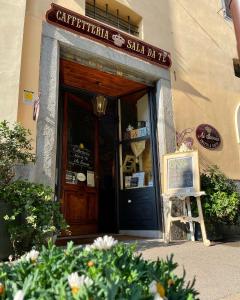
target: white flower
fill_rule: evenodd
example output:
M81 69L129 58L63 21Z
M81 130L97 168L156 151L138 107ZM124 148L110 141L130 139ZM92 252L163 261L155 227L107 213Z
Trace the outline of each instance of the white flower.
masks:
M119 242L116 240L111 236L109 236L105 235L104 237L100 237L95 240L94 241L93 245L91 247L94 249L103 250L107 250L111 248Z
M11 263L13 260L13 255L9 255L8 259Z
M22 290L18 290L16 294L15 295L13 300L24 300L24 292Z
M165 296L165 290L162 284L158 282L154 281L153 280L149 286L149 292L154 295L154 300L167 300L167 298Z
M84 275L83 275L79 277L78 273L76 272L72 273L68 276L68 281L69 285L71 288L73 294L76 294L79 290L79 289L85 285L85 286L89 286L93 284L93 281L88 277Z
M27 252L26 259L27 260L32 262L36 262L36 259L37 261L39 255L39 251L37 251L33 249L34 250L31 250L28 254Z

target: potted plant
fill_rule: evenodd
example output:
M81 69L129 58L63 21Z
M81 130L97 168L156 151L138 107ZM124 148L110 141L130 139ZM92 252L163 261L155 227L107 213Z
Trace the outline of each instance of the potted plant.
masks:
M53 200L54 196L51 188L42 185L20 180L16 180L15 175L15 170L16 164L25 164L35 161L35 156L32 152L31 140L29 131L25 129L19 124L10 125L7 121L0 122L0 229L0 259L6 259L14 250L15 254L20 254L28 250L33 246L38 247L43 244L58 231L67 227L63 217L60 212L59 202Z
M22 164L27 164L30 160L32 163L35 159L34 153L33 155L32 150L30 135L30 132L22 127L20 124L15 124L12 126L6 121L2 121L0 124L0 192L12 181L15 175L15 167L17 163ZM5 214L9 212L10 206L0 197L0 242L1 246L0 251L0 259L2 259L9 255L11 251L11 245L6 225L3 218Z
M210 166L205 172L201 174L201 189L206 192L206 196L202 197L202 204L208 238L214 240L222 238L221 229L222 225L235 225L239 223L240 203L240 196L238 192L237 187L233 180L229 179L217 166Z
M0 192L0 198L4 200L11 208L7 214L5 214L4 219L7 224L7 227L10 234L10 239L14 249L15 254L20 255L29 250L33 247L38 248L47 243L48 239L50 238L60 230L67 227L60 210L59 202L53 200L53 193L51 188L43 185L20 180L17 180L5 186Z

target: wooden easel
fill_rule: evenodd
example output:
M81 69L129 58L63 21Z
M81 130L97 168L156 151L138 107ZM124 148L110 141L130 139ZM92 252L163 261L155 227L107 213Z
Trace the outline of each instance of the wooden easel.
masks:
M183 193L163 194L164 207L166 220L165 229L164 242L169 243L171 239L171 228L172 222L179 221L183 223L189 223L191 239L193 241L195 241L194 232L193 222L198 222L200 225L202 234L203 242L205 246L210 246L211 244L210 240L207 239L205 224L203 215L202 211L201 200L201 196L205 195L205 192L201 191L202 192ZM172 203L174 199L179 199L182 201L183 209L183 215L176 217L172 217ZM197 203L198 213L198 217L192 217L190 201L190 197L195 197Z
M179 221L185 223L189 223L191 237L191 241L195 241L194 234L194 229L193 222L198 222L201 228L204 246L210 246L210 242L207 238L204 220L201 203L201 196L205 195L206 192L200 191L200 177L199 170L198 151L186 151L184 152L178 152L167 154L163 156L164 168L164 183L163 187L164 193L162 194L164 206L165 228L164 240L167 244L171 239L170 235L172 222ZM181 216L175 217L172 216L172 203L175 198L181 200L183 213ZM194 197L196 199L198 211L198 217L192 217L190 201L190 197Z

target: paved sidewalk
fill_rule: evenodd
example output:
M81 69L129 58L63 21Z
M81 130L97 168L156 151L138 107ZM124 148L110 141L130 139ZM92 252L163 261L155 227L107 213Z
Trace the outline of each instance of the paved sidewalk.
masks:
M143 240L138 242L138 249L142 252L145 259L155 260L157 257L164 258L172 253L174 254L174 259L179 265L176 272L179 275L183 273L183 267L186 271L186 280L192 280L195 275L196 279L196 283L195 287L200 293L200 300L240 300L240 242L219 243L209 247L205 247L201 242L182 242L172 243L166 246L161 242L157 240Z

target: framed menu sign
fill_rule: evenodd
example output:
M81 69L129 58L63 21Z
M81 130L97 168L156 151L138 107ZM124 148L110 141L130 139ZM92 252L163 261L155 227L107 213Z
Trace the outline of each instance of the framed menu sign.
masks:
M163 180L164 184L164 193L167 194L182 193L199 192L200 190L199 162L198 161L198 151L191 151L187 152L172 153L164 156L164 176Z
M80 150L79 145L70 145L70 150L69 163L70 165L78 170L82 171L91 170L93 169L93 159L92 154L90 150L86 148L81 149Z

